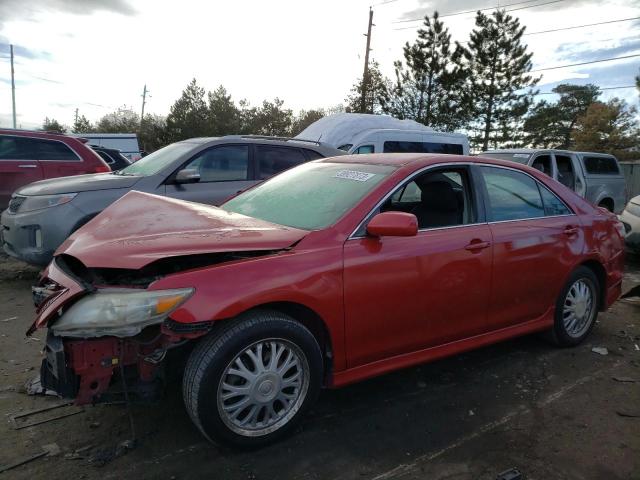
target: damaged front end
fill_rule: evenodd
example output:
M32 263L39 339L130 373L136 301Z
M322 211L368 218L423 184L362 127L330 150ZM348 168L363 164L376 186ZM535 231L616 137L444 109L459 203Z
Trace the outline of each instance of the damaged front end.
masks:
M63 259L50 265L37 286L32 289L38 315L27 335L39 328L48 327L47 340L40 373L43 387L56 392L63 397L75 399L77 405L117 400L122 391L122 380L126 380L132 393L143 399L154 399L162 385L162 364L167 352L191 339L204 335L211 329L212 322L181 324L170 319L169 315L181 306L193 293L194 289L149 290L142 288L97 288L71 273Z

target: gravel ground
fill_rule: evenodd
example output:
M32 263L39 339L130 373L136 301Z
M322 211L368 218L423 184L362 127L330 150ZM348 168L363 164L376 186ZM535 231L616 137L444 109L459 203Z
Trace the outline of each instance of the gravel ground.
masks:
M53 454L29 462L4 473L0 477L20 479L80 478L85 479L192 479L201 478L258 479L392 479L495 479L498 473L516 466L527 479L640 479L640 303L618 301L600 320L588 342L574 349L555 349L537 336L529 336L325 393L295 435L273 446L253 452L234 452L207 444L189 420L181 401L179 380L171 381L166 398L154 404L132 407L139 441L135 448L126 449L130 431L125 408L113 405L89 406L74 415L16 431L10 419L12 415L61 403L58 398L26 395L23 384L37 374L44 337L42 332L27 340L24 334L34 315L29 291L38 270L0 256L0 411L4 420L0 425L0 468L53 447ZM625 289L640 283L640 260L630 259L625 279ZM592 347L607 347L608 355L593 353ZM51 413L73 413L77 409L66 407Z

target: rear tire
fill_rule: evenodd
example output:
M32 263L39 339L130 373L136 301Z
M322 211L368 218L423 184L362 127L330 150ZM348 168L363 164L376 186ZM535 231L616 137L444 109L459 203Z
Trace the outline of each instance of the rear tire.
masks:
M183 394L186 408L193 422L210 441L242 448L255 448L274 442L291 432L304 414L317 398L323 376L323 357L317 341L308 329L285 314L275 311L259 310L244 314L220 330L213 332L196 346L188 360L183 381Z
M583 342L595 325L598 313L598 303L600 286L598 280L593 271L586 267L580 266L572 273L557 299L554 318L554 325L549 334L550 338L556 345L564 347L574 346Z

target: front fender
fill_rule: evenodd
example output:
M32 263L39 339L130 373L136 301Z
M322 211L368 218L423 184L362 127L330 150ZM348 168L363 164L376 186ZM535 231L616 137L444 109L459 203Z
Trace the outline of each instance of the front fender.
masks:
M168 289L182 287L196 288L194 295L171 315L172 320L186 324L207 321L218 321L234 317L248 310L264 304L276 302L290 302L303 305L317 313L324 322L330 335L334 351L334 365L337 371L345 367L343 291L342 278L342 247L335 247L302 251L289 251L271 255L211 266L179 273L165 277L151 284L148 289Z

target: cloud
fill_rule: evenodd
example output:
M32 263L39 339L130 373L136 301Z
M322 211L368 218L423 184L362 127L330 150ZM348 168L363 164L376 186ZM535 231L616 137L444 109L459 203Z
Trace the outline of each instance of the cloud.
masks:
M602 47L591 48L583 43L568 43L560 45L555 51L565 60L573 62L577 62L611 58L633 54L640 52L640 35L634 37L621 39L617 41L617 45ZM598 42L601 44L605 42Z
M89 15L98 11L106 11L130 16L134 15L138 12L130 5L129 0L33 0L29 1L21 0L0 0L0 31L5 21L18 19L27 20L34 20L38 14L46 12L48 13L55 12L68 13L82 15Z
M444 16L461 12L483 10L488 8L486 0L466 0L455 2L455 7L452 6L450 0L419 0L420 6L411 10L405 12L397 19L401 21L418 19L427 14L431 15L435 11ZM598 0L562 0L556 3L549 3L553 0L547 0L541 3L548 3L548 5L540 4L534 8L537 11L548 11L562 9L579 6L590 3L596 3ZM506 11L512 11L516 14L525 7L533 6L535 0L532 0L530 5L525 3L520 5L506 6ZM640 5L640 0L630 0L631 5ZM504 2L506 5L519 3L523 0L516 2ZM484 13L491 13L487 9Z
M48 60L51 58L51 54L48 52L39 50L35 50L20 46L21 45L14 45L14 55L17 59L17 57L26 58L32 60L39 59ZM0 54L2 58L9 57L10 53L10 45L8 41L5 37L0 36Z

